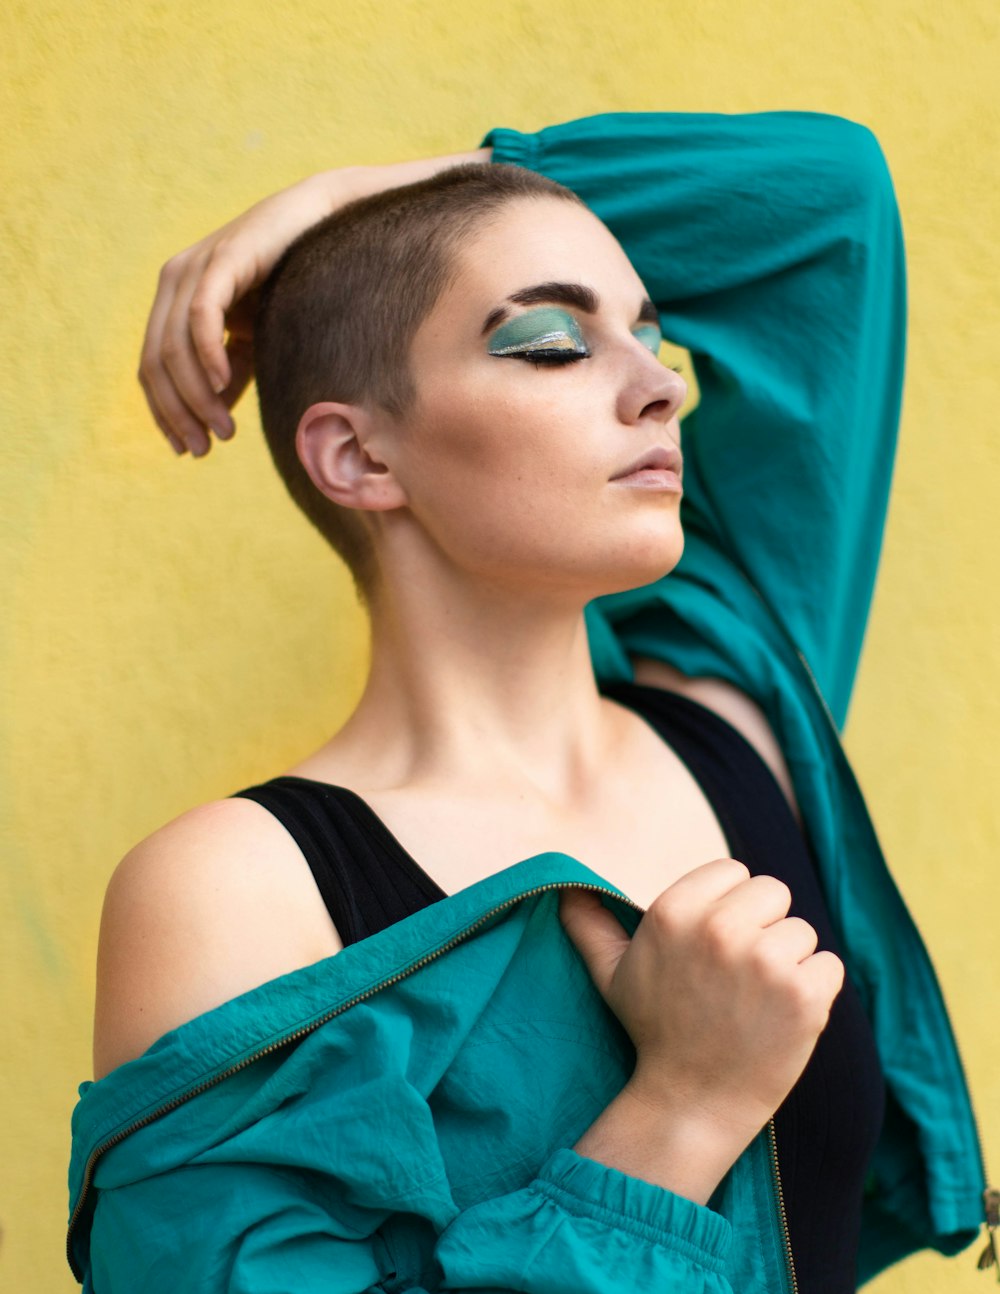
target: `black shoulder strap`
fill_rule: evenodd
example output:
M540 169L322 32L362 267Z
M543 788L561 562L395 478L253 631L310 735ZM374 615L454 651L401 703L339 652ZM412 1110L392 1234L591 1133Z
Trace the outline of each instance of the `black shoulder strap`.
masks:
M398 842L366 802L349 789L300 777L284 776L234 793L239 797L253 799L274 815L292 836L306 860L344 946L362 939L446 895Z

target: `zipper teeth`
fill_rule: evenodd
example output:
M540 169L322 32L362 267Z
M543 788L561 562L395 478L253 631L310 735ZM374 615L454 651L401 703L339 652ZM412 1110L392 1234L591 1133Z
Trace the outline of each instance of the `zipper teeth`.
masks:
M785 1256L792 1294L798 1294L798 1287L785 1207L777 1150L776 1134L773 1115L768 1123L768 1132L772 1173L780 1219Z
M299 1040L358 1003L411 974L464 940L486 921L500 911L535 894L557 888L581 888L609 894L642 914L646 910L623 894L600 885L584 882L551 882L519 893L487 912L441 947L413 963L402 971L366 990L342 1005L326 1013L311 1023L283 1036L194 1087L183 1095L173 1099L116 1133L92 1152L85 1166L82 1185L68 1226L66 1246L68 1262L77 1280L82 1282L83 1274L77 1268L72 1251L73 1232L78 1222L91 1186L96 1163L102 1155L129 1136L269 1054L288 1044Z

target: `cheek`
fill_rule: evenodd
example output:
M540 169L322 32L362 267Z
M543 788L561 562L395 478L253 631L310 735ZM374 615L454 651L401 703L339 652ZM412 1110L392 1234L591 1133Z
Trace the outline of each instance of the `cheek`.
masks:
M509 392L486 391L426 403L407 446L406 482L414 516L448 551L484 557L488 551L503 548L511 556L550 549L554 541L572 544L572 529L583 521L588 509L599 507L603 466L592 448L586 453L581 415L549 399L513 399Z
M475 384L438 386L421 406L419 420L410 439L407 467L408 479L418 496L441 498L459 490L487 499L536 486L564 493L574 477L592 482L597 446L586 446L588 427L583 420L583 401L563 391L560 397L540 389L541 383L503 381L503 374L487 371L485 380Z

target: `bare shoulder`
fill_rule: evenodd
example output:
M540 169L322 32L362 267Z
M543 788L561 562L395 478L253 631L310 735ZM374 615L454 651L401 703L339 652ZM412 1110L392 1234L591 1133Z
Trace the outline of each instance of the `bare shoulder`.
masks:
M667 663L647 658L640 658L635 661L635 681L645 685L662 687L682 694L712 710L732 725L753 746L770 769L786 797L798 824L802 825L801 811L794 793L790 772L777 738L761 707L747 694L728 681L713 677L689 677Z
M132 848L118 865L108 885L103 906L98 957L94 1039L95 1078L141 1053L166 1031L266 981L338 952L343 946L300 851L279 821L256 802L237 797L203 804L180 815Z

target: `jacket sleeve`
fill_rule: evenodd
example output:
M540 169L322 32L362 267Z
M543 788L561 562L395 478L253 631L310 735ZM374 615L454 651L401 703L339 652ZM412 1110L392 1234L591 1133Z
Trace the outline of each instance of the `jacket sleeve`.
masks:
M784 634L805 657L839 727L846 719L877 569L895 452L903 376L906 306L903 243L893 188L880 147L869 129L841 118L804 111L753 114L604 114L525 134L500 128L486 136L496 162L516 162L573 188L618 237L659 309L666 336L692 353L701 402L684 420L682 446L685 458L682 525L694 537L673 573L642 591L599 599L588 609L593 644L610 649L595 665L605 676L631 677L630 655L670 657L666 614L673 583L718 583L719 563L727 564L732 579L750 580Z
M440 1232L431 1254L407 1241L394 1248L391 1226L382 1234L373 1227L374 1212L325 1199L323 1185L306 1174L266 1165L191 1165L141 1182L102 1192L92 1224L89 1270L83 1285L88 1294L170 1294L180 1288L211 1294L425 1294L433 1289L488 1291L499 1294L633 1294L637 1290L701 1294L733 1294L723 1270L731 1239L731 1224L715 1211L560 1147L551 1154L527 1186L457 1212Z
M723 1271L732 1236L729 1222L711 1209L580 1155L568 1147L555 1150L526 1188L479 1204L462 1212L441 1235L435 1255L444 1272L444 1290L522 1291L526 1294L633 1294L637 1290L673 1291L696 1294L732 1294Z

